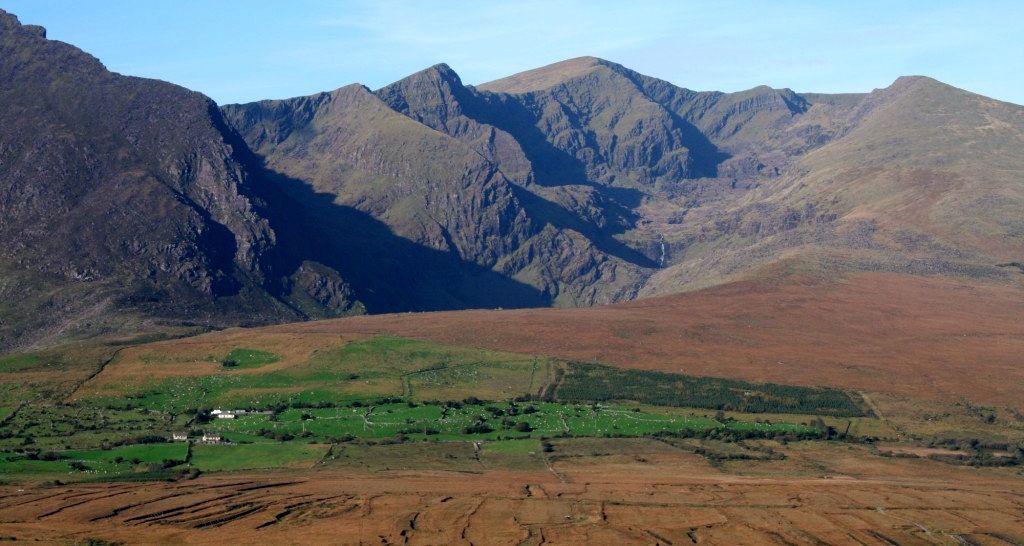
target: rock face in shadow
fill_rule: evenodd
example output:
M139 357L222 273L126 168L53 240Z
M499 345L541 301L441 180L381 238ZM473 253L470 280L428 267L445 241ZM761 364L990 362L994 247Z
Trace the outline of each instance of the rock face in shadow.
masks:
M691 91L594 57L572 59L477 86L466 85L448 65L435 65L375 91L356 85L303 97L219 107L205 96L171 84L110 73L95 59L0 10L0 298L0 350L99 334L144 331L184 325L215 327L370 313L471 308L595 305L710 286L734 280L802 274L834 276L865 269L1021 283L1019 272L1003 265L1023 258L1024 108L968 93L924 77L907 77L872 93L827 95L761 87L735 93Z
M588 222L557 204L522 189L531 185L528 159L509 134L468 117L463 109L475 107L473 96L446 67L435 67L374 94L358 84L308 97L223 107L228 118L270 170L307 185L336 206L367 214L398 236L425 249L447 255L452 266L442 270L402 252L381 261L401 264L397 269L417 273L420 290L400 297L380 298L369 310L435 309L487 305L514 306L551 304L588 305L630 297L638 288L647 259L608 237L607 245ZM483 287L451 283L464 274L452 270L487 270L535 289L538 296L529 300L481 298ZM342 274L365 279L356 285L378 283L382 270L375 258L359 252L347 254L366 268L367 273ZM358 245L369 245L369 252L381 252L371 233L365 233ZM292 191L293 199L316 209L307 196ZM344 224L337 224L339 244L345 245ZM519 184L504 174L506 162L511 166ZM388 282L380 286L387 293Z
M202 95L165 82L122 76L108 72L98 60L65 43L47 40L40 27L22 26L14 16L0 11L0 142L0 268L3 272L2 345L114 329L131 329L133 322L159 317L210 325L284 320L298 316L264 291L260 258L275 242L275 234L245 193L252 180L225 139L223 118L215 103Z

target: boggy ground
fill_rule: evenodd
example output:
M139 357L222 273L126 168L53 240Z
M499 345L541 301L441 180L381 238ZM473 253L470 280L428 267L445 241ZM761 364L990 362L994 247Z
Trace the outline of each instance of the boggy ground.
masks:
M109 483L0 487L0 537L68 543L95 539L136 543L485 544L1018 544L1024 541L1024 480L1009 469L968 469L920 459L883 458L861 445L805 442L772 446L787 457L712 463L688 449L686 443L641 439L558 439L551 453L523 453L518 465L514 453L497 467L474 456L437 455L449 461L444 470L431 469L421 460L406 460L407 470L381 470L380 452L355 453L358 460L322 461L312 468L289 471L213 475L172 483Z
M944 401L966 399L977 403L1024 408L1024 368L1020 365L1024 347L1024 290L1017 286L881 273L862 273L839 279L789 277L775 283L739 282L697 292L641 300L619 305L581 309L490 310L371 316L269 327L265 331L283 334L389 334L488 349L603 362L623 367L789 384L856 389Z

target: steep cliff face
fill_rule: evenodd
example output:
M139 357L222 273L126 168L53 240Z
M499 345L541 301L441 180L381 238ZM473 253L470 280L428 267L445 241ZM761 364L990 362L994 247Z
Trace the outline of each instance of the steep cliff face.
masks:
M970 95L943 85L944 93L910 78L870 94L820 95L761 87L738 93L693 92L596 58L581 57L478 86L465 86L447 65L434 66L372 93L357 87L363 102L336 115L307 106L325 98L311 97L275 102L225 108L228 115L271 166L314 185L385 223L403 238L458 256L540 291L546 301L564 305L584 305L697 288L747 276L868 270L1007 278L994 263L1015 253L1012 214L1001 208L994 219L986 218L979 203L1004 198L1020 202L1011 176L1020 166L1000 171L985 164L1008 163L1007 147L1019 146L1019 108L1008 104L979 110ZM970 156L960 152L973 130L996 134ZM500 198L456 201L431 192L440 187L448 195L486 190ZM420 180L435 180L416 192L422 201L401 201L394 197ZM369 171L353 148L376 156L379 171ZM963 159L955 165L921 167L922 162L941 157ZM936 214L967 231L945 230L929 219ZM282 138L294 119L301 119L298 140ZM257 129L246 119L256 112L267 120ZM344 148L324 148L316 139L344 142ZM395 174L390 182L368 182L386 172ZM456 167L431 167L434 157ZM396 169L395 165L414 165L423 171ZM894 207L914 214L887 215ZM444 230L432 233L429 218ZM433 135L409 141L408 134ZM460 183L437 182L447 177Z
M642 274L638 266L601 250L591 240L571 226L555 226L559 210L566 219L574 217L558 205L522 189L529 184L530 165L513 139L502 131L466 116L466 103L476 99L449 70L437 66L373 94L358 84L311 97L223 107L227 116L271 170L303 183L335 206L364 214L387 228L381 237L394 236L439 254L425 263L404 262L416 256L404 256L395 263L395 274L419 274L414 283L432 288L376 300L370 310L397 310L407 306L424 309L487 305L516 306L558 303L581 305L613 300L622 291L635 291ZM365 264L357 273L342 269L343 277L373 284L389 277L379 263L390 262L366 255L356 260ZM519 293L532 293L527 299L481 297L479 275L503 279ZM505 168L518 169L521 186L506 177ZM467 279L463 286L446 280L453 277ZM312 202L296 194L295 199Z
M500 168L503 175L511 181L520 184L532 183L532 166L517 139L506 131L488 123L488 106L477 93L463 85L458 75L448 65L440 64L417 73L376 91L375 94L391 108L431 128L444 133L465 143L476 152ZM508 117L499 112L492 112L500 117Z
M267 291L262 259L277 242L277 235L250 196L258 183L246 167L217 106L203 95L163 82L122 76L108 72L98 60L65 43L47 40L41 27L22 26L14 16L0 12L0 143L0 267L4 270L2 344L30 342L52 336L121 328L137 320L163 319L211 325L284 320L301 316Z
M266 112L258 105L226 109L240 131L254 146L253 150L265 156L268 168L311 183L314 191L335 194L337 204L352 206L370 214L385 217L398 234L436 250L452 252L462 259L485 266L493 265L497 257L518 244L530 228L505 180L495 167L467 146L400 115L360 85L353 85L325 94L268 104Z
M613 63L590 57L570 60L506 79L481 85L476 89L492 93L511 93L510 98L491 97L489 101L497 107L514 101L530 119L532 127L518 127L518 132L526 138L529 132L541 134L544 142L577 164L575 172L552 173L541 178L559 184L589 182L618 187L651 187L657 180L674 180L713 175L715 166L714 148L692 125L649 97L643 90L638 74ZM540 171L545 165L534 165Z

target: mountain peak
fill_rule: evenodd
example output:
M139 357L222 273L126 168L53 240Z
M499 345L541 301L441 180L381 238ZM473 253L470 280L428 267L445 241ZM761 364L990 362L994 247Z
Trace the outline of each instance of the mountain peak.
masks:
M584 56L561 61L538 68L522 72L503 78L484 83L475 87L481 90L514 94L521 94L550 88L569 80L584 76L602 67L615 68L619 66L606 60L591 56Z
M917 83L943 84L940 81L930 77L922 75L906 75L904 76L900 76L894 81L892 85L905 85Z
M965 91L931 77L920 75L899 76L894 82L883 90L890 92L904 92L923 89L935 89L952 90L964 92Z
M450 115L458 115L461 111L458 98L467 92L457 73L446 64L440 63L410 75L378 90L374 94L392 108L434 128L444 125L444 120ZM412 113L416 108L410 105L428 105L429 112L421 112L419 116Z
M460 76L446 63L439 63L411 74L380 89L379 92L389 89L414 85L421 85L425 83L429 85L435 86L439 84L451 88L463 86Z
M419 72L421 73L426 73L435 74L449 78L460 79L457 73L446 63L439 63Z
M900 76L891 84L884 88L876 90L871 94L877 98L885 98L889 100L904 97L908 100L919 101L924 97L931 97L935 100L939 97L947 97L941 100L950 100L954 97L975 96L970 92L927 76L916 75Z
M0 26L19 25L21 24L17 16L2 9L0 9Z

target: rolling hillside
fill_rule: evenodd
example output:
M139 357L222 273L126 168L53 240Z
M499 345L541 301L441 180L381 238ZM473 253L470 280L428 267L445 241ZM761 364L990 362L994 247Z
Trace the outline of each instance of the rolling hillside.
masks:
M851 274L839 280L826 281L795 275L780 282L744 281L693 292L586 309L487 310L365 316L226 332L241 339L275 338L292 335L295 340L331 339L331 335L387 334L488 349L609 363L625 368L789 384L861 390L950 402L957 400L1024 408L1024 371L1019 364L1024 344L1024 324L1018 319L1024 311L1024 290L999 284L875 272Z

